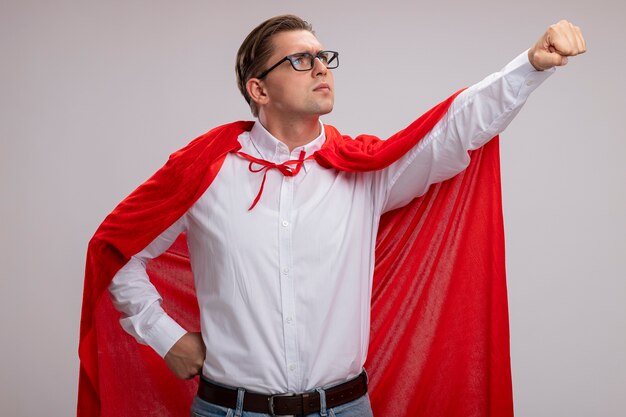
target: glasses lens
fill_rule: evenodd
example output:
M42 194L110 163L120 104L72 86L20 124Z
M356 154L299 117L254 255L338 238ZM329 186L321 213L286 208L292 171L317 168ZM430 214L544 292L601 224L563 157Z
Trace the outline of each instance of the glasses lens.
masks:
M305 71L309 70L313 67L312 63L314 58L309 54L303 53L301 54L296 54L292 55L290 60L294 68L299 71Z
M336 52L330 51L323 51L318 54L318 57L323 64L328 68L332 69L338 67L338 55Z

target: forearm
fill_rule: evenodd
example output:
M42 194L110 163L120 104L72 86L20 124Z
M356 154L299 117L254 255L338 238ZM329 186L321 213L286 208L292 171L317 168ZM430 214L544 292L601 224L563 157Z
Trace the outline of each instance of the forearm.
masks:
M465 151L476 149L480 147L493 137L503 131L519 112L532 92L553 73L554 69L542 72L535 70L528 60L528 52L524 51L500 71L490 75L481 81L462 92L453 103L447 114L425 139L437 141L455 141Z
M117 272L109 286L109 290L115 307L122 315L120 322L123 328L139 342L150 346L164 358L170 348L187 332L170 317L161 307L162 298L150 280L146 271L147 262L163 253L186 228L185 216L183 216L146 247L143 251L132 257L126 265Z
M153 348L160 356L164 357L177 340L187 332L167 314L161 307L161 296L150 281L146 271L145 261L137 257L133 257L116 275L109 286L109 290L115 307L122 315L120 322L121 326L140 343L145 344Z
M412 199L425 193L430 185L450 178L465 169L469 163L468 151L479 148L496 135L503 131L521 109L531 92L541 84L553 71L538 72L529 62L527 52L523 52L500 71L490 75L478 83L470 87L457 96L446 114L420 142L402 158L382 173L381 186L387 191L383 212L402 206Z

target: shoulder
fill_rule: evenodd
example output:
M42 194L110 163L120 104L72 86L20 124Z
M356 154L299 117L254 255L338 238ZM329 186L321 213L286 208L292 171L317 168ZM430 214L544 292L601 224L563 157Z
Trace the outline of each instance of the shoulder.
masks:
M170 155L170 160L187 156L191 156L208 151L214 151L218 154L224 152L228 152L237 147L237 137L245 131L249 131L255 123L252 121L237 121L216 127L201 135L192 140L188 145L176 151Z

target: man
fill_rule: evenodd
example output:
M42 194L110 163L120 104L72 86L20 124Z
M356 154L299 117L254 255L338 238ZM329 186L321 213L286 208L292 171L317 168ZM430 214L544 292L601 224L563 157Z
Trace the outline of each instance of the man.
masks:
M581 30L564 20L550 27L535 45L498 72L443 103L387 144L361 137L358 152L351 152L352 144L319 119L332 110L334 101L333 69L338 66L339 53L323 49L308 23L295 16L286 15L266 20L249 34L237 54L238 85L258 122L246 125L229 125L198 139L174 156L170 164L121 204L101 228L114 242L121 229L135 228L148 240L134 251L125 246L124 239L102 250L122 268L93 265L87 269L110 268L105 276L96 271L98 286L105 282L122 317L121 325L140 342L153 348L176 376L183 379L201 375L200 386L192 407L192 416L320 415L372 416L363 366L368 353L374 253L381 215L402 206L425 194L431 185L455 176L471 163L467 152L480 148L509 124L533 89L549 76L553 67L567 64L567 57L586 52ZM167 250L180 234L185 232L200 312L201 333L188 332L163 310L160 295L148 278L146 264ZM167 199L163 206L168 212L172 194L180 193L184 208L159 223L156 232L143 222L155 222L136 203L150 201L151 208ZM190 168L207 153L213 153L205 166ZM198 181L180 180L180 187L168 178L198 176ZM369 147L380 149L370 159ZM366 153L369 158L364 164L357 161ZM107 239L93 239L94 247Z

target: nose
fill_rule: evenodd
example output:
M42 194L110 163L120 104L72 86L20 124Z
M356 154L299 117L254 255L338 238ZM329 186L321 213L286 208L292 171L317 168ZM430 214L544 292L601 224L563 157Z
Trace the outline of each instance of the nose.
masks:
M328 69L317 56L314 59L314 65L312 71L313 76L316 77L319 75L325 75L328 71Z

